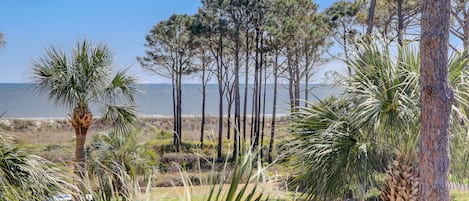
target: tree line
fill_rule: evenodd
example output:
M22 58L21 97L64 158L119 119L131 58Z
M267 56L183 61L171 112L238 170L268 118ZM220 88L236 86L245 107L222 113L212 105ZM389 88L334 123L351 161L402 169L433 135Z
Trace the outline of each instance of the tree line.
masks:
M200 125L200 143L203 147L205 127L206 88L209 81L216 81L218 88L218 159L222 159L222 140L224 135L229 139L233 139L233 157L237 157L241 148L245 146L255 147L264 146L263 139L270 132L270 139L267 157L271 162L275 134L277 93L279 83L286 83L289 93L290 112L294 112L301 106L300 101L310 99L311 84L313 74L317 71L319 66L333 59L347 62L352 51L357 49L356 42L374 35L401 46L420 40L420 20L423 2L415 0L372 1L337 1L321 12L313 1L303 0L203 0L198 12L192 15L175 14L155 25L146 36L145 55L137 58L143 68L170 80L172 84L174 147L179 153L182 136L182 83L188 76L196 76L200 81L202 88L202 119ZM451 33L458 39L464 42L464 47L468 46L469 24L467 18L467 2L463 0L453 0L451 6L453 18ZM266 83L272 83L274 88L272 108L265 108ZM266 121L265 114L269 110L272 115L270 131L265 130ZM352 69L347 65L347 76L353 75ZM248 102L253 106L248 112ZM453 49L457 49L455 45L450 45ZM224 113L228 120L224 122Z
M169 19L159 22L146 37L146 55L138 58L144 68L171 80L173 92L173 123L175 151L179 152L182 135L181 120L182 84L184 77L191 75L198 76L202 87L202 117L199 143L204 144L204 132L206 89L207 83L211 80L215 80L218 86L218 158L222 159L222 140L225 133L227 139L233 139L233 157L237 157L241 148L248 146L255 148L263 145L264 136L270 132L270 142L267 157L271 162L276 118L277 90L281 79L288 82L291 111L300 106L300 98L307 99L310 88L311 77L317 66L325 62L324 52L331 43L327 38L332 29L326 16L318 11L318 5L308 0L289 1L273 0L254 1L248 0L224 1L204 0L197 14L191 15L172 15ZM271 110L271 131L265 130L266 120L265 115L267 110ZM267 82L273 82L274 88L273 97L266 97ZM265 108L266 98L273 98L273 108ZM227 114L228 120L224 126L224 114ZM249 102L253 107L248 111Z

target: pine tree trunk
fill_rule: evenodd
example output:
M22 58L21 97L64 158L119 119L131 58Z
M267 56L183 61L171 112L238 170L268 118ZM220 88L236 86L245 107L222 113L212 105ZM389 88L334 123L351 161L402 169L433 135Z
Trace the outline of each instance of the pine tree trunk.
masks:
M310 72L309 66L311 62L309 54L308 48L309 45L307 41L305 41L305 44L307 47L305 47L305 77L304 92L305 90L304 97L304 104L306 108L308 106L309 92L309 70Z
M373 24L375 10L376 4L376 0L371 0L368 14L367 25L367 33L366 31L367 36L371 36L371 35L373 28Z
M263 99L262 106L262 118L261 133L260 148L261 146L260 154L260 158L263 159L264 155L264 142L263 144L264 140L265 122L266 105L266 101L267 81L267 65L265 61L264 64L265 68L264 73L264 81L263 88L264 88L263 92L263 96L262 101Z
M469 51L469 16L468 11L465 11L465 21L463 26L464 36L463 44L464 46L464 50Z
M288 78L288 85L290 104L290 111L292 114L295 110L294 105L294 92L293 87L294 83L293 80L294 76L292 63L291 58L291 54L288 47L287 48L287 62Z
M269 145L268 156L268 162L271 163L272 163L272 156L274 140L275 135L276 119L277 98L277 93L278 69L278 50L276 50L275 55L275 63L273 71L274 81L273 103L272 114L271 133Z
M261 32L259 30L260 39L259 54L259 56L260 54L258 66L259 64L259 70L258 89L257 96L258 96L257 100L256 113L256 121L255 144L254 142L256 149L260 144L261 124L261 114L262 100L263 72L263 51L262 53L263 47L263 36Z
M258 105L259 81L259 64L260 66L259 55L260 50L259 43L259 31L257 27L256 29L255 44L256 47L255 52L255 66L254 79L253 100L252 111L251 124L251 147L255 148L256 147L257 147L256 141L258 133L257 134L258 129L257 124Z
M347 33L348 35L346 25L342 23L343 33L343 39L342 37L343 43L344 53L345 61L348 62L349 58L348 48L347 45L348 45L347 38ZM350 66L348 65L347 64L348 76L351 77L352 75L352 70Z
M218 162L223 160L222 155L223 125L223 94L224 96L223 81L224 74L223 71L223 34L220 34L219 43L218 41L219 49L219 55L218 53L219 59L219 65L217 66L218 76L219 99L219 103L218 132L217 156L217 158Z
M204 144L204 140L205 122L205 116L206 98L206 87L207 83L205 81L205 70L204 68L202 79L202 112L201 110L202 115L201 119L200 134L200 144L202 148Z
M398 42L399 46L403 47L403 21L402 6L403 0L397 0L397 7L398 23L397 34L398 38Z
M294 87L294 95L295 101L294 99L295 107L295 111L298 111L298 109L300 105L300 95L301 91L300 87L301 79L300 75L299 56L297 51L295 61L295 70Z
M226 122L227 126L227 138L228 140L231 139L231 128L232 124L231 117L232 104L232 100L233 99L229 98L227 105L227 124ZM229 95L230 96L231 98L231 95Z
M172 74L172 93L173 119L173 144L175 148L175 151L178 152L177 141L178 141L177 132L177 111L176 107L177 103L176 90L176 77L174 71Z
M419 156L420 196L420 201L434 200L445 201L449 201L449 192L448 177L450 160L449 159L449 124L451 108L453 101L453 94L448 82L448 51L450 16L450 0L424 0L421 27L422 25L420 48L420 54L421 64L420 68L421 92L421 127Z
M236 28L236 32L235 53L235 98L234 96L235 102L235 109L234 113L235 117L234 120L235 126L233 140L234 138L233 151L233 159L236 159L238 152L239 146L238 148L239 140L239 133L241 128L240 119L240 83L239 78L240 62L240 58L239 54L240 50L240 33L239 22Z
M243 147L244 147L246 143L247 123L247 110L248 92L249 86L248 82L249 72L249 53L250 55L249 46L249 32L247 28L246 30L246 35L245 33L246 41L245 39L246 47L245 66L245 79L244 85L245 90L244 93L243 118L243 143L242 141Z
M183 67L182 60L179 66L178 79L177 97L178 97L177 109L178 113L178 125L177 129L178 135L178 152L180 151L180 147L182 142L182 81Z

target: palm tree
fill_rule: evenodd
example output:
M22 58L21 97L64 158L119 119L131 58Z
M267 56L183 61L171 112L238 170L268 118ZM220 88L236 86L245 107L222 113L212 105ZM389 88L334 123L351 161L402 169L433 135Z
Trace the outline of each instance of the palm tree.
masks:
M53 47L46 51L44 56L33 62L33 75L32 79L36 86L36 90L40 93L45 94L58 105L71 109L70 122L75 131L76 139L76 149L75 154L78 171L81 175L84 171L85 161L85 151L84 147L88 129L93 122L93 116L89 106L94 103L102 108L102 119L111 121L117 130L122 131L130 130L133 126L132 125L136 120L136 111L132 105L135 100L135 95L139 92L136 88L136 78L127 74L125 71L119 71L113 74L113 55L111 51L107 46L100 44L93 44L85 40L78 43L69 56L63 50ZM123 103L130 104L124 106L119 104Z
M419 68L420 64L417 51L409 47L401 47L398 51L398 59L393 58L387 43L382 41L372 42L359 44L354 56L348 63L355 73L344 85L344 93L336 98L319 102L308 108L303 108L296 114L292 128L295 135L295 153L301 153L295 161L300 172L296 180L298 184L304 185L307 198L322 199L334 197L344 197L351 191L354 197L363 199L368 190L374 187L379 188L379 184L375 180L377 174L383 174L387 168L388 178L383 185L382 200L400 199L396 196L403 195L411 198L418 195L418 177L416 169L418 163L417 151L420 122L420 101ZM469 105L467 101L469 86L466 80L468 75L466 71L468 62L465 54L456 53L450 61L449 70L450 83L454 88L456 102L453 108L453 127L467 121L464 110ZM390 193L398 191L399 195ZM402 186L398 183L406 183Z

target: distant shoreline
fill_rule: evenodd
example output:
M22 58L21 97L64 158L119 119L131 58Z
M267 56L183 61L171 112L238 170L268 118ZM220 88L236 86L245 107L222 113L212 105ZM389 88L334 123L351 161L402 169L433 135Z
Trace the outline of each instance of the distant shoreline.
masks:
M14 120L35 121L46 121L51 120L49 121L58 120L66 120L69 118L67 117L0 117L0 122L3 120ZM173 116L171 115L161 115L158 114L154 115L138 115L137 118L140 119L155 119L164 118L162 119L169 118L173 118ZM181 118L200 118L203 116L201 115L187 114L183 114ZM281 118L289 116L289 114L276 114L276 117ZM206 115L206 118L218 118L218 115ZM273 114L265 114L266 119L267 118L271 118ZM99 121L100 117L101 116L94 116L93 118ZM228 116L229 115L225 115L222 117L227 118ZM234 118L234 114L232 114L231 117ZM251 117L251 115L247 115L247 117Z

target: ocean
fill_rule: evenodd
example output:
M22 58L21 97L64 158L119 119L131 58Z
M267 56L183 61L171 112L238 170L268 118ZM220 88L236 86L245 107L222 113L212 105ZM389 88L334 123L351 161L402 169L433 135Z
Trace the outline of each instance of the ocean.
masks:
M53 101L49 101L47 96L39 94L34 91L34 85L26 83L0 83L0 113L4 113L3 118L64 118L71 112L60 105L55 105ZM136 104L137 110L140 115L172 115L172 95L171 84L139 84L138 87L141 92L136 98ZM202 98L200 84L183 84L182 95L182 111L183 115L200 115ZM208 84L207 88L206 111L206 115L218 115L218 86L215 84ZM312 85L310 99L321 98L340 93L340 88L326 85ZM288 113L289 107L288 103L289 101L288 89L287 85L280 84L278 88L277 111L278 114L284 114ZM271 114L273 97L273 84L267 84L266 105L266 114ZM94 115L99 115L99 108L92 104L91 108ZM244 85L241 85L241 104L243 103ZM251 105L252 99L248 95L248 112ZM252 85L248 85L249 89L252 90ZM226 105L226 96L224 101ZM250 90L249 94L253 93Z

